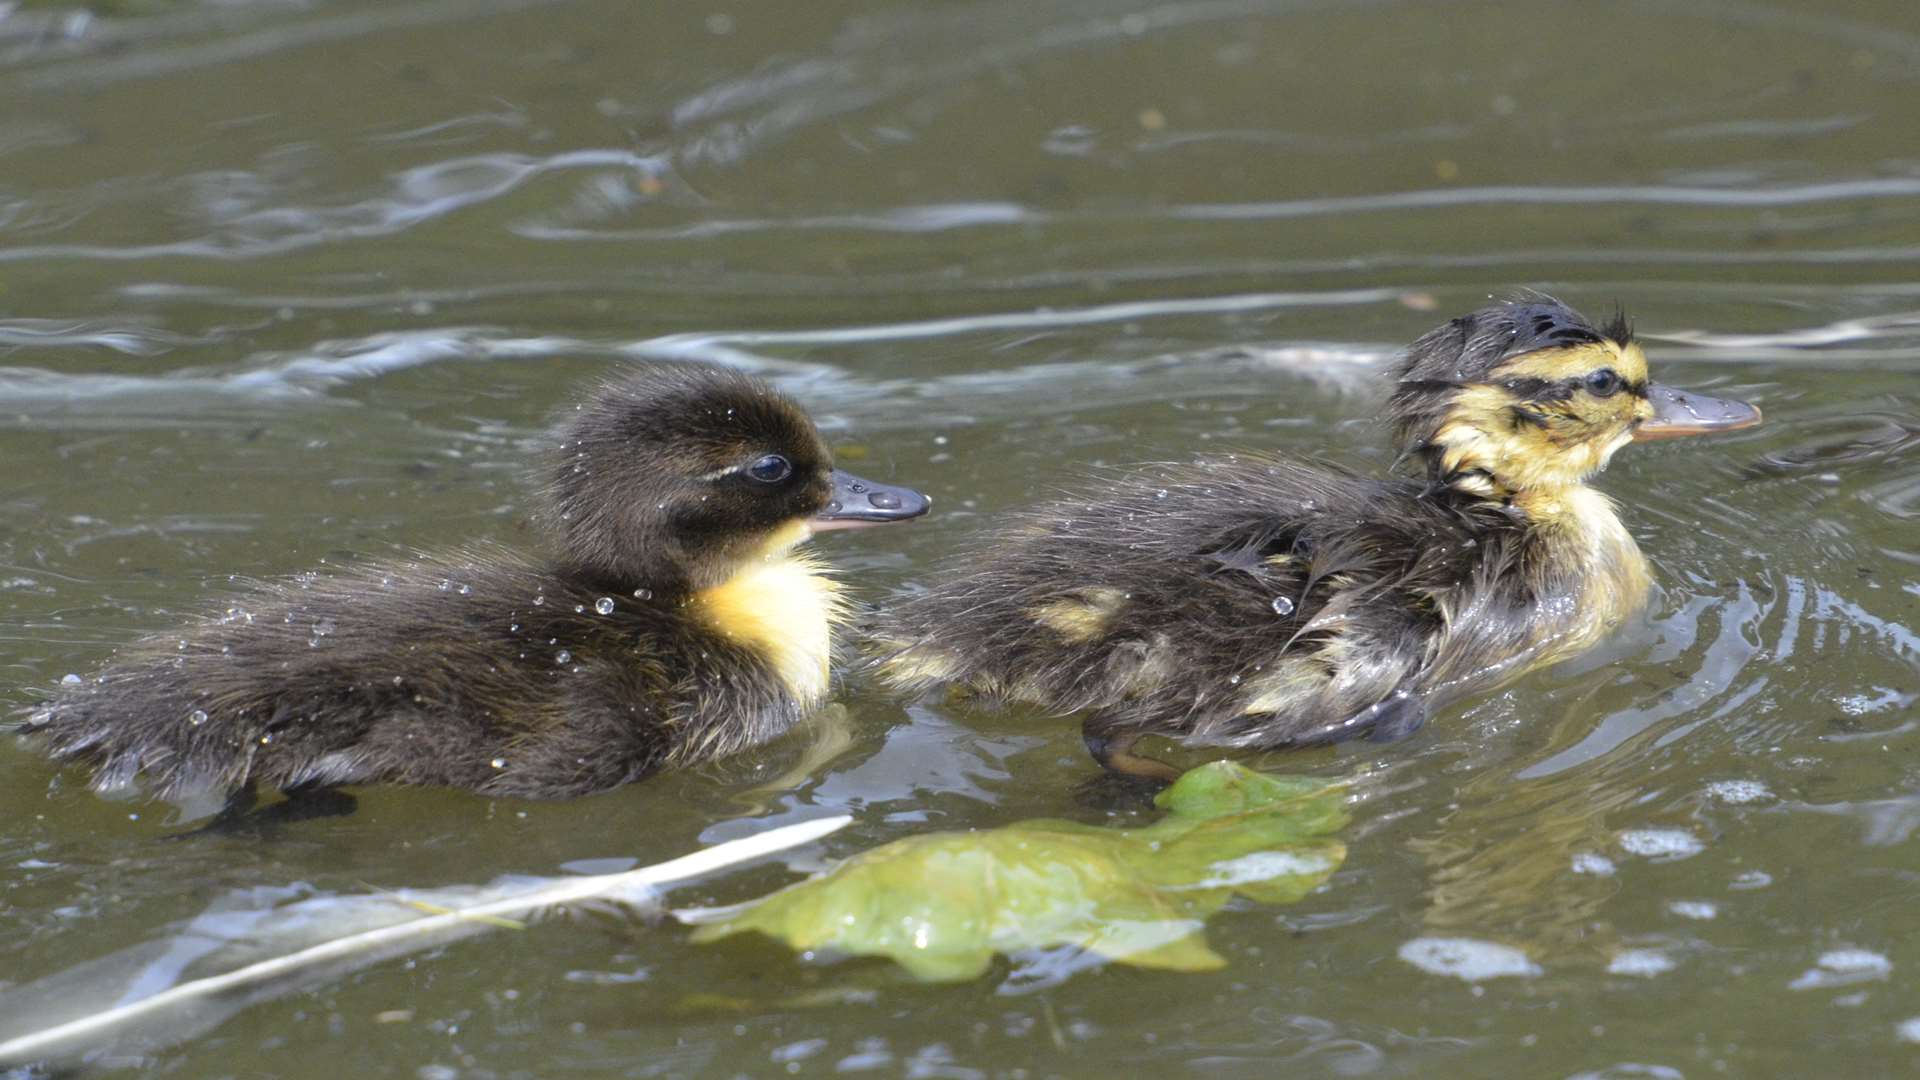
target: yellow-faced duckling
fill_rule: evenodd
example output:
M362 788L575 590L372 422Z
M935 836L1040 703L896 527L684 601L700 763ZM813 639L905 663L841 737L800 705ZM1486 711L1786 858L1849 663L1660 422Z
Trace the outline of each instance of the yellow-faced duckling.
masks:
M556 541L554 557L543 560L488 548L259 584L227 601L223 612L134 643L93 678L69 678L25 722L57 757L89 763L98 790L126 789L142 774L161 797L249 793L256 780L292 793L374 782L456 787L494 796L553 798L598 792L656 772L742 750L778 736L820 702L827 690L834 631L845 615L840 586L797 546L817 530L914 518L930 506L923 495L839 473L814 425L799 407L750 375L712 365L652 364L600 388L560 424L546 470L540 518Z
M1130 749L1139 736L1162 735L1195 746L1272 748L1409 735L1439 707L1587 649L1645 603L1649 568L1610 500L1585 484L1627 442L1748 427L1761 419L1756 408L1654 385L1623 317L1602 330L1559 302L1498 302L1423 335L1400 362L1387 411L1405 459L1425 465L1422 478L1381 478L1250 454L1142 469L1098 490L1030 512L882 617L876 636L882 676L910 691L948 682L987 697L1031 702L1057 714L1084 712L1083 731L1091 753L1110 770L1163 780L1174 770Z

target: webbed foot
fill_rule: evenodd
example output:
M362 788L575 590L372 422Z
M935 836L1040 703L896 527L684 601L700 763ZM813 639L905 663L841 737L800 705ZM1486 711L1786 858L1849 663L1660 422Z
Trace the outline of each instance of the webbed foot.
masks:
M265 807L258 807L257 787L250 782L229 795L225 806L205 824L193 829L166 837L170 840L181 840L208 835L265 838L284 826L301 821L352 814L357 808L357 798L337 787L323 786L289 788L284 791L285 799Z
M1181 770L1158 760L1133 753L1131 747L1141 734L1135 731L1110 732L1098 716L1089 716L1083 723L1083 739L1089 752L1100 765L1110 772L1163 785L1171 783L1181 775Z

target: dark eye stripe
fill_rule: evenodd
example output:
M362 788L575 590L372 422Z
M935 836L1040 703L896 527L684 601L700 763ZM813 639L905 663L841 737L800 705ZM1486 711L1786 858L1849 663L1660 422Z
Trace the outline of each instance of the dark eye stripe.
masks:
M1580 391L1593 392L1587 381L1593 373L1557 380L1550 380L1533 377L1517 377L1502 381L1500 385L1516 397L1529 402L1548 403L1567 401ZM1615 393L1626 392L1638 397L1646 397L1647 380L1630 381L1616 375L1617 386L1602 397L1611 396Z

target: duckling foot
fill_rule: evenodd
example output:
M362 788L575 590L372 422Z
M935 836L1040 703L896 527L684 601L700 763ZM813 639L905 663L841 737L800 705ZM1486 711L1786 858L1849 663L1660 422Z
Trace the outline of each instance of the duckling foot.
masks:
M1132 753L1131 747L1141 734L1137 732L1127 731L1116 733L1105 730L1103 721L1097 716L1089 716L1083 723L1083 739L1090 753L1099 764L1110 772L1142 780L1151 781L1163 786L1172 782L1181 775L1181 771L1161 761Z
M167 838L177 840L207 835L261 838L295 822L320 818L349 815L357 809L357 798L335 787L320 786L288 788L283 800L263 808L257 807L258 798L256 785L250 783L230 794L223 809L203 826Z

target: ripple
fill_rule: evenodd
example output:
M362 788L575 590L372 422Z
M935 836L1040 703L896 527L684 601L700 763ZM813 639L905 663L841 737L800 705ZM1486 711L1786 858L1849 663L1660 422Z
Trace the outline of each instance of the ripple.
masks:
M243 259L285 253L317 245L390 236L511 194L538 177L579 169L624 169L650 176L666 167L663 159L622 150L587 149L539 156L500 152L452 159L403 170L394 176L383 194L335 206L260 206L280 193L272 184L250 174L197 174L180 182L189 190L219 187L225 195L202 205L202 212L216 231L198 238L142 245L52 244L0 248L0 263L52 259L144 260L168 257Z
M144 327L116 326L108 321L74 323L48 319L17 318L0 320L0 352L10 349L96 347L131 356L152 356L186 344L195 343L195 339Z

